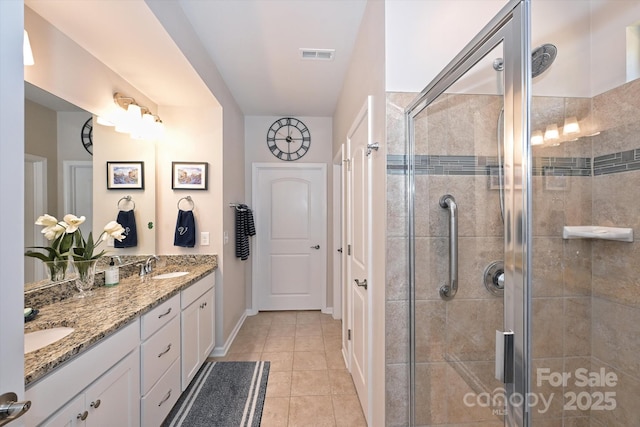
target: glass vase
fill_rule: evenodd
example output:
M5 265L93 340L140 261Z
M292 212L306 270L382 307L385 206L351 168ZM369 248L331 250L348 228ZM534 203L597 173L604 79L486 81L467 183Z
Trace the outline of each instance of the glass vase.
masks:
M79 292L75 297L78 298L84 298L89 296L93 293L91 290L94 284L97 261L97 259L89 260L74 260L72 262L73 267L76 274L75 285Z
M50 281L55 282L60 281L65 279L69 260L65 258L66 259L60 259L49 261L45 261L44 263L46 267L47 274Z

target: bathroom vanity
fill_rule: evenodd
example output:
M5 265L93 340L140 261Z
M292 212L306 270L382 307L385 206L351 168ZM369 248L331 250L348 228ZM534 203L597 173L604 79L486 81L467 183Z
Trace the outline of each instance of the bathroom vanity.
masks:
M65 426L86 425L115 425L122 426L159 425L166 416L214 346L215 269L217 265L215 257L208 256L207 261L167 266L145 277L132 275L121 280L119 285L112 288L100 287L94 290L94 295L84 300L71 298L40 307L40 316L25 325L25 331L62 325L75 329L71 334L38 350L25 354L25 398L32 401L32 407L24 416L25 425ZM169 274L184 270L184 275Z

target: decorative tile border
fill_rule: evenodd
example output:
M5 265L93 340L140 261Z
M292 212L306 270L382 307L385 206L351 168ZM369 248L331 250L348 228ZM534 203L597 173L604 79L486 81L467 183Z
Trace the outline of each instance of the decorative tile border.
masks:
M599 156L592 159L584 157L534 157L533 176L596 176L640 170L640 148L636 149ZM484 156L453 156L431 155L417 155L415 159L415 170L417 175L481 176L494 174L498 164L496 157ZM387 173L392 175L405 174L407 166L406 155L387 155Z
M452 156L430 155L416 155L415 160L415 171L417 175L485 176L494 174L498 164L497 157L489 156ZM539 157L534 159L533 176L547 175L562 176L591 176L591 168L592 162L590 158ZM406 173L407 163L405 155L387 155L387 172L394 175ZM640 169L640 156L637 163Z
M630 150L597 157L594 158L594 176L637 170L640 170L640 149L633 149L635 150Z

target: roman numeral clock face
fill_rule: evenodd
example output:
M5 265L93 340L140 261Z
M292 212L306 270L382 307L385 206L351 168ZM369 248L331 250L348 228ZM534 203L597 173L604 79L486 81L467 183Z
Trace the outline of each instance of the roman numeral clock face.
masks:
M294 118L286 117L277 120L272 124L267 133L267 145L272 154L281 160L288 161L294 161L299 159L307 153L310 147L311 140L309 131L305 124L299 120Z

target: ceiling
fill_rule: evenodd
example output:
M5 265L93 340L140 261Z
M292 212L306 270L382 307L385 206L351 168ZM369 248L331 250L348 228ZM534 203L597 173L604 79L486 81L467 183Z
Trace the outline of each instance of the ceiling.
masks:
M217 67L225 82L245 115L289 115L331 117L334 113L367 0L174 0L180 4L190 26ZM211 100L203 95L207 90L200 78L143 0L25 0L25 4L69 37L159 105L192 105ZM333 61L301 59L299 49L336 49Z

